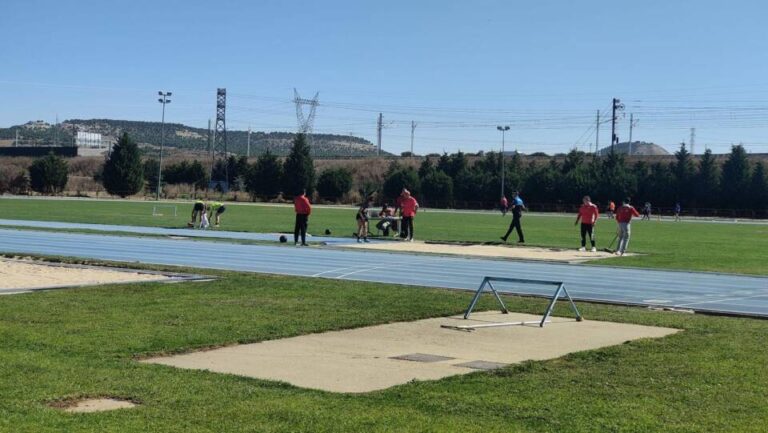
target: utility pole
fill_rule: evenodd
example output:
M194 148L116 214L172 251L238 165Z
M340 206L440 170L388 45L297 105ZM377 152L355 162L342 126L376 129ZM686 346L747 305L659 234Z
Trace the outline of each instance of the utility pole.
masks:
M161 144L159 156L159 161L158 176L157 185L156 198L159 202L160 196L161 187L162 171L163 154L164 142L164 124L165 108L166 104L170 103L172 101L168 97L172 96L172 92L165 92L159 91L158 95L162 97L157 99L162 105L161 135Z
M689 141L690 153L691 155L695 155L694 147L695 143L695 128L691 128L690 131L690 143Z
M497 126L497 130L502 131L502 137L501 160L501 197L504 197L505 183L505 132L511 128L507 125L504 126Z
M625 107L621 104L619 99L613 97L612 102L612 133L611 152L615 152L615 146L619 141L618 137L615 132L617 120L616 112L621 110Z
M251 128L249 124L247 139L247 155L246 153L247 158L250 158L250 152L251 134Z
M382 138L383 118L383 114L379 113L377 124L377 156L380 156L382 147Z
M600 116L600 110L597 110L596 121L595 145L595 155L598 153L599 149L599 136Z
M415 129L417 125L413 120L411 123L411 145L410 147L411 157L414 157L414 135Z
M58 146L59 140L59 122L58 113L56 116L56 123L54 133L54 145L57 146Z
M632 141L633 129L636 125L636 122L633 117L633 113L630 113L629 134L629 142L628 153L631 157L632 153Z

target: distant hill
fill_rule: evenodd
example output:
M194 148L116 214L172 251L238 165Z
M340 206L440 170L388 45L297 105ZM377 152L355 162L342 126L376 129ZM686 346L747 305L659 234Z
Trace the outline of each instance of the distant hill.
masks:
M0 142L7 144L15 138L17 130L23 144L50 145L58 139L59 144L72 143L75 130L102 134L107 142L114 142L121 133L126 132L142 145L160 145L161 122L150 122L104 119L73 119L62 122L58 129L43 121L35 121L7 128L0 128ZM314 156L367 156L376 154L376 147L370 142L362 138L347 135L313 134L312 138L313 152ZM190 127L182 124L165 123L165 145L182 149L203 150L208 148L208 129ZM290 132L268 132L254 131L251 135L251 154L255 155L268 150L279 155L286 155L289 151L295 134ZM246 153L248 131L227 130L228 152L242 155Z
M657 144L639 141L632 142L631 149L633 155L670 155L670 153L665 149ZM614 147L614 151L621 154L628 155L630 146L629 142L623 142L615 145ZM599 150L598 154L605 155L609 153L612 147L608 146Z

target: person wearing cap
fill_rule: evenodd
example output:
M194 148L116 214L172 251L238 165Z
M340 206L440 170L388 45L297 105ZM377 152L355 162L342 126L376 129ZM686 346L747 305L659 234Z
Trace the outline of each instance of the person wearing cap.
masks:
M521 226L521 222L522 212L525 208L523 201L516 190L512 195L511 210L513 216L512 221L505 235L500 238L505 242L506 242L513 229L517 230L518 238L518 243L525 243L524 236Z
M617 209L616 216L618 235L618 245L615 254L622 256L625 254L630 238L630 225L632 217L639 217L640 213L632 206L630 204L630 199L627 198L622 201L622 205Z
M414 219L419 206L417 201L410 193L407 189L403 189L401 195L402 198L401 203L402 225L401 230L406 241L413 242L414 232Z
M306 190L302 190L300 194L296 195L294 199L294 205L296 217L295 216L294 239L294 245L298 245L299 237L301 237L301 246L307 246L306 241L306 237L308 225L308 219L312 209L309 199L306 196Z

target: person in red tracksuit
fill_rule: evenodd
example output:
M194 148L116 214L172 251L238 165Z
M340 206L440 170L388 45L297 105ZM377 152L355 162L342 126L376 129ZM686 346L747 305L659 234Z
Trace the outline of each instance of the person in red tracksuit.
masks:
M413 241L414 231L414 227L413 220L419 207L419 205L415 198L411 196L410 192L404 188L401 194L402 199L401 202L402 224L401 231L406 241Z
M306 196L306 190L303 190L302 193L294 198L294 206L296 214L294 232L294 244L297 245L299 241L299 235L301 238L301 246L307 246L306 242L306 238L308 223L308 218L311 213L312 209L309 199Z
M591 242L591 251L596 252L594 232L594 226L598 219L599 215L598 207L592 203L589 196L584 196L574 225L577 225L581 220L581 247L579 251L586 251L586 237L588 234Z

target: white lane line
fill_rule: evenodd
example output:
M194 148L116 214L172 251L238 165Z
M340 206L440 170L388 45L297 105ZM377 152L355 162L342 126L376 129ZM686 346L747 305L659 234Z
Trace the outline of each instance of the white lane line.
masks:
M338 279L342 279L350 275L356 274L358 273L371 271L384 268L391 267L400 266L404 264L402 263L387 263L389 264L372 267L369 267L351 272L335 277L334 278Z
M678 304L675 306L688 306L705 304L718 303L733 301L740 301L749 299L754 298L764 297L768 297L768 292L763 294L733 298L725 298L705 301L695 302L690 303Z
M359 267L361 265L358 265L354 266L350 266L332 269L321 272L311 275L311 277L317 277L321 276L325 274L352 269Z

